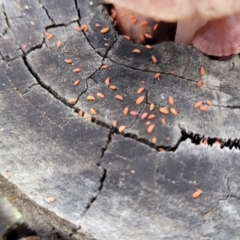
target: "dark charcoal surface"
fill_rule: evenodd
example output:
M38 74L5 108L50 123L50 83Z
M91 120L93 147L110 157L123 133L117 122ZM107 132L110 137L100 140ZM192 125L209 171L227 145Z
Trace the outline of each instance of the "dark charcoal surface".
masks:
M99 0L92 1L84 0L55 1L35 0L0 0L0 186L1 196L8 200L22 216L17 222L26 226L44 239L82 239L117 240L202 239L206 240L215 239L239 239L240 233L239 173L240 169L239 139L240 121L240 99L239 95L240 63L239 56L235 56L224 62L213 60L192 48L169 42L156 44L151 51L142 46L134 44L117 35L106 9ZM164 114L159 111L160 107L174 108L178 114ZM193 106L198 101L202 101L207 110L203 112ZM202 189L203 193L198 199L193 199L192 194L198 189ZM102 34L96 24L110 28L109 32ZM141 115L146 112L154 118L142 120ZM140 96L144 96L144 101L140 104L136 104L136 99ZM89 31L85 32L79 29L83 24L87 25ZM142 49L140 54L132 54L134 48ZM150 58L154 55L159 60L155 65ZM168 99L171 95L175 101L174 105L170 105ZM125 132L119 133L119 126L126 126ZM128 114L124 116L123 111L126 107L130 108ZM152 123L156 127L149 133L148 128ZM201 76L200 67L205 68L206 74ZM196 84L200 79L204 82L200 88ZM81 68L80 73L73 73L74 68ZM105 84L106 78L110 78L110 87ZM136 93L141 86L145 90L140 94ZM86 100L90 95L95 97L95 101ZM73 59L71 64L64 63L66 59ZM156 73L162 73L158 80L154 77ZM116 99L116 95L122 95L122 101ZM105 95L103 99L98 97L99 92ZM56 45L60 40L62 44L59 49ZM101 65L107 65L108 69L102 69ZM74 86L75 80L80 80L78 85ZM150 104L154 104L154 109L150 110ZM111 127L115 120L117 127ZM48 39L49 34L53 34L52 38ZM110 89L114 85L116 90ZM81 110L81 116L77 113Z

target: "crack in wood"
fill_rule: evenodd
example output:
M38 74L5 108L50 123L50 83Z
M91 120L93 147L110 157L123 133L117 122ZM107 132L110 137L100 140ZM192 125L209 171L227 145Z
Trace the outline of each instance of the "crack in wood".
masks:
M232 149L234 148L238 150L240 150L240 139L224 139L216 137L210 137L191 132L187 132L186 130L182 129L182 134L184 141L188 139L190 139L193 144L197 145L204 144L209 146L213 146L215 144L219 145L221 149L226 148Z

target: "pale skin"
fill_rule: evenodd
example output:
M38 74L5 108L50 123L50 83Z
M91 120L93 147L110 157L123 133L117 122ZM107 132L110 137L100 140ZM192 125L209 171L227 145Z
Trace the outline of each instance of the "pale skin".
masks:
M137 0L104 0L105 3L111 3L116 5L146 16L150 17L158 21L162 20L170 22L189 19L193 17L197 14L204 19L210 20L230 15L235 13L240 12L240 0Z
M200 50L200 51L209 55L221 56L225 56L238 53L240 52L240 28L238 24L240 21L240 0L137 0L104 0L104 2L113 4L117 8L122 7L133 12L135 14L140 14L140 16L144 16L149 19L149 17L157 21L174 22L178 23L175 37L175 41L179 43L183 43L188 45L192 45ZM218 45L210 44L211 41L219 43ZM228 49L224 49L226 45L228 45ZM215 31L216 28L219 31Z

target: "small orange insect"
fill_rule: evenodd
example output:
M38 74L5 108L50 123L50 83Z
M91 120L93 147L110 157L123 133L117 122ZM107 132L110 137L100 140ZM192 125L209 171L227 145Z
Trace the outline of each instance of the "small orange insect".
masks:
M101 25L99 23L95 23L95 25L97 28L101 28Z
M153 111L155 107L154 103L151 103L149 108L151 112L152 111Z
M65 63L70 64L72 63L72 59L65 59L65 61L64 59Z
M146 88L142 87L137 90L137 94L141 94L145 89Z
M137 98L136 103L138 105L144 102L145 96L139 96L141 97Z
M148 49L151 49L154 48L150 45L149 45L144 46Z
M156 73L155 75L155 79L159 79L161 74L160 73Z
M138 112L134 111L130 111L130 115L133 116L137 116L138 114Z
M158 60L157 59L154 55L151 56L153 63L157 64Z
M145 112L141 115L141 120L145 120L143 119L147 118L148 114L149 113Z
M112 124L112 125L115 129L117 126L117 121L115 119Z
M94 108L90 108L90 112L92 115L96 115L97 114L95 109Z
M46 38L49 40L53 38L54 36L54 34L48 34Z
M127 127L123 125L119 127L118 130L121 134L126 128Z
M78 113L79 115L79 116L83 117L84 116L84 112L81 110L80 109Z
M75 86L79 85L80 81L81 80L75 80L73 84Z
M169 110L167 108L163 107L162 107L159 109L160 113L165 114L169 114Z
M170 105L174 105L175 102L173 97L171 96L169 96L168 100Z
M105 81L105 85L109 86L110 82L110 78L108 77Z
M91 95L89 95L85 98L89 101L95 101L95 97Z
M135 50L134 48L132 52L134 53L138 53L137 54L141 53L141 50L136 48Z
M157 138L155 137L152 138L152 143L155 144L157 143Z
M114 85L110 85L109 87L110 89L115 91L117 88L118 87Z
M148 133L152 133L155 127L155 126L156 125L152 124L148 127L147 131Z
M108 65L104 64L106 65L102 65L101 68L102 69L107 69L108 67Z
M166 120L163 118L161 118L161 122L164 126L166 124Z
M56 46L58 48L60 48L62 46L62 42L61 41L57 41Z
M207 112L207 108L205 106L201 105L199 108L201 111L206 112Z
M193 193L192 196L193 199L199 198L202 194L204 192L200 189L199 189Z
M158 24L155 24L153 28L153 29L155 32L158 27Z
M55 35L47 32L45 32L45 37L49 40L53 38L54 36Z
M97 97L103 99L104 98L104 94L100 92L98 92L97 95Z
M72 72L77 73L81 72L81 69L80 68L76 68L72 70L74 71Z
M77 102L77 98L73 98L69 99L69 104L75 104Z
M144 36L149 39L152 39L153 38L151 34L145 33Z
M212 102L210 100L208 100L206 101L207 105L210 105L208 106L212 105Z
M170 112L174 115L178 115L178 113L175 108L170 108Z
M83 24L80 28L81 31L87 32L88 30L88 28L86 24Z
M148 117L149 120L154 119L156 117L155 114L150 114Z
M120 101L123 101L123 96L121 95L116 95L115 98Z
M104 34L108 32L109 32L110 29L107 27L105 28L103 28L99 31L103 34Z
M198 86L196 87L201 87L203 85L203 81L202 80L198 80L196 84Z
M202 76L206 74L206 72L204 68L202 66L200 69L200 73Z
M123 111L123 114L126 115L127 115L129 111L129 107L125 107Z
M201 106L202 105L202 101L199 101L194 104L194 108L197 108Z

